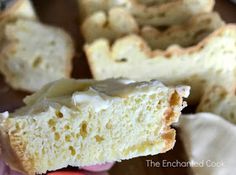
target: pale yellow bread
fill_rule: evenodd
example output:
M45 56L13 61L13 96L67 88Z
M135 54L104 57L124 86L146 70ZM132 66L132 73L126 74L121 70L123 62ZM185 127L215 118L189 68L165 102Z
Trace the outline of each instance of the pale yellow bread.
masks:
M225 25L225 23L217 12L214 12L210 13L203 13L196 15L192 17L186 22L180 25L176 25L168 28L167 30L161 31L156 28L149 26L143 27L141 30L140 34L152 49L167 49L169 46L174 45L178 45L182 47L187 47L192 46L197 44L203 39L216 30L221 27Z
M139 27L136 21L129 12L128 12L124 9L119 7L115 7L110 10L109 11L107 15L104 11L97 12L94 14L85 19L81 26L81 29L83 36L88 43L93 41L99 38L107 38L112 41L118 38L128 34L134 33L138 33L139 29Z
M130 78L136 80L145 80L158 79L163 82L170 85L181 84L181 83L191 85L192 88L192 92L190 96L190 102L194 104L198 103L202 95L207 84L218 84L230 91L234 91L235 87L236 78L235 74L236 70L236 25L227 25L217 30L196 45L188 48L181 48L177 46L173 46L164 51L158 50L151 50L141 37L134 35L130 35L117 40L111 45L107 39L99 39L92 43L85 46L85 50L90 66L94 78L99 80L114 77L112 78L121 77Z
M17 21L7 24L5 30L5 41L2 49L0 55L0 72L4 75L6 80L13 88L18 89L29 91L36 91L49 82L54 81L61 78L70 77L71 67L71 63L74 53L74 48L72 40L69 35L62 30L61 29L45 25L38 22L24 19L18 19Z
M34 10L30 0L10 0L4 5L6 5L5 9L1 11L0 12L0 47L4 34L4 29L6 24L10 21L15 20L15 18L24 18L35 19L37 18Z
M4 10L0 11L0 20L4 19L2 18L7 18L11 16L19 17L23 17L36 18L36 15L30 0L8 0L8 2L6 4L6 8Z
M77 0L80 6L80 10L82 18L84 18L91 15L95 12L100 11L109 11L113 7L123 7L133 15L138 22L139 25L165 26L169 26L182 23L187 20L192 16L201 13L207 12L211 12L215 3L215 0L178 0L168 1L165 3L153 3L150 5L143 3L141 3L136 0Z
M152 155L165 152L173 148L175 141L175 130L169 127L173 122L177 122L181 111L187 105L183 101L183 97L188 97L189 93L189 87L185 86L167 87L155 80L148 82L137 82L129 80L119 79L117 80L111 79L103 81L63 79L49 84L38 92L28 97L24 101L27 105L14 113L10 114L7 112L1 114L0 137L3 158L11 168L29 175L39 174L69 166L86 166L108 162L118 161L139 156Z
M236 124L236 94L235 90L230 92L228 90L221 86L209 86L211 87L207 87L202 99L197 109L197 111L202 112L210 112L218 115L221 116L231 122L235 124ZM235 83L235 88L236 86L236 81Z
M123 8L116 7L109 10L108 15L104 12L100 11L95 13L89 17L85 19L81 27L82 33L87 43L94 41L100 38L106 38L113 41L123 36L131 33L135 33L143 37L146 42L154 49L165 49L171 45L176 44L185 47L191 46L196 44L211 33L225 24L221 18L218 13L214 12L210 13L203 13L196 15L192 17L186 22L180 25L172 26L165 30L161 31L157 28L149 26L139 27L137 22L133 16Z

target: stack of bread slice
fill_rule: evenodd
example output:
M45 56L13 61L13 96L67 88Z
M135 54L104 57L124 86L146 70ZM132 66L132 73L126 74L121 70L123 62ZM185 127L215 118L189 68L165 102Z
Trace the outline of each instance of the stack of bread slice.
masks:
M227 118L235 118L235 112L223 112L226 105L228 109L228 102L224 101L221 102L222 112L217 111L219 106L215 99L207 100L208 104L211 108L206 109L201 106L206 106L204 101L212 96L217 99L220 98L220 94L213 91L210 95L206 89L216 86L222 88L230 99L235 97L236 67L236 25L232 24L225 24L218 13L213 11L214 1L208 0L203 1L199 0L181 1L175 0L152 0L148 1L136 0L112 1L103 1L89 0L91 1L81 0L80 7L83 21L81 27L82 33L86 41L84 48L90 67L92 73L95 79L102 79L114 77L124 77L139 80L143 80L158 79L168 85L175 85L181 83L190 85L192 88L189 100L191 105L203 104L198 107L198 111L207 111L220 114ZM234 107L230 107L232 111Z
M29 0L20 0L16 1L7 1L7 3L4 10L0 12L0 71L5 77L6 82L14 88L32 92L39 89L46 84L57 79L70 77L71 67L71 63L74 53L74 48L72 40L69 35L59 28L48 26L43 24L38 21L33 8Z

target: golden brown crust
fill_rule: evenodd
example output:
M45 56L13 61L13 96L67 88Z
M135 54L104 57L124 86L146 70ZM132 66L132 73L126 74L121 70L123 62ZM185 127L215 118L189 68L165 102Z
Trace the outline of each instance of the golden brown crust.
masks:
M170 128L169 126L162 135L163 136L161 136L165 143L165 148L163 148L162 153L166 152L173 148L175 144L175 140L176 134L175 130Z
M164 126L165 126L163 133L161 137L165 143L165 147L163 149L163 153L173 148L175 144L176 131L170 127L171 124L179 118L180 114L174 111L174 107L183 105L182 104L183 102L182 96L181 98L180 96L176 90L170 95L169 102L170 106L167 109L164 114L164 117L162 122L164 122Z
M22 138L20 138L15 135L11 135L9 136L10 140L10 144L13 149L14 147L14 149L16 156L19 160L18 165L19 163L25 168L21 170L28 173L27 174L31 175L31 174L33 175L35 171L34 168L34 161L28 161L32 159L28 158L26 154L25 153L26 147L26 143L23 142Z
M180 96L176 90L171 94L171 95L169 99L169 103L170 105L167 109L164 114L165 115L164 119L163 123L164 122L166 126L170 126L172 123L178 119L179 115L177 112L175 112L174 108L177 106L181 106L183 102L182 96L181 98Z
M137 0L131 0L131 1L134 7L135 6L141 8L144 12L148 11L152 11L156 16L158 11L158 13L160 13L167 12L168 10L173 8L174 7L178 6L179 4L183 4L185 0L179 0L166 3L160 4L162 5L157 5L147 6L143 4L138 3ZM208 5L205 6L204 9L200 9L203 11L204 11L208 12L212 10L215 4L215 1L213 0L207 0L208 4Z
M2 152L2 156L3 156L6 163L11 165L11 168L21 172L25 174L26 172L24 168L23 168L24 166L22 160L22 159L18 154L17 152L22 152L22 144L18 145L18 142L16 138L12 138L12 136L10 136L10 134L4 131L1 131L0 134L0 140Z
M231 29L236 31L236 24L228 24L220 28L214 32L197 44L197 45L186 48L178 47L172 47L165 50L161 50L157 49L155 50L151 50L144 40L142 42L140 46L147 55L151 57L163 56L169 58L173 55L194 54L192 53L197 52L205 47L205 45L207 45L209 41L217 36L220 36L226 30L231 30ZM91 58L90 55L91 53L86 51L88 59ZM123 38L116 40L116 42L123 39ZM113 44L111 47L112 47L115 45ZM85 46L85 50L86 48L88 46Z
M202 50L207 44L208 46L209 41L215 38L216 37L221 36L225 31L230 30L235 30L236 32L236 25L234 24L228 24L218 29L214 32L209 35L209 36L205 38L196 45L187 48L177 47L171 47L165 50L151 50L151 49L144 40L140 37L137 38L139 38L141 43L140 46L142 49L142 50L148 57L153 58L163 57L167 59L171 59L173 57L172 56L191 55ZM96 64L92 58L93 58L93 54L90 50L89 48L89 44L87 45L85 45L84 49L89 63L90 69L92 74L95 79L97 79L100 77L97 77L95 69L96 68ZM110 51L112 51L112 46L113 48L115 43L113 43L109 48ZM118 38L115 42L119 42L121 40L125 38L126 37L119 39ZM130 35L127 37L131 36L133 35Z

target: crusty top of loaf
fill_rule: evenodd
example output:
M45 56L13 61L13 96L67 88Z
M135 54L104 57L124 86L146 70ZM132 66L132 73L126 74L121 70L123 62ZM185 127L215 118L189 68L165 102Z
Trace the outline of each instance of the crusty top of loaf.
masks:
M88 58L93 75L97 79L112 78L120 77L120 76L138 80L143 80L158 79L167 84L179 84L181 83L191 85L194 92L190 98L195 105L202 95L204 90L204 85L208 83L213 83L220 84L229 89L235 89L235 83L234 69L236 68L235 51L235 47L236 25L229 24L220 28L211 34L196 45L188 48L182 48L178 46L172 46L165 50L152 50L141 37L134 35L130 35L117 40L112 44L110 45L109 41L105 39L100 39L92 43L85 46L85 50ZM224 59L222 55L226 52L228 56ZM228 61L224 62L226 58Z
M137 0L110 0L106 1L88 0L79 0L80 8L82 12L82 16L89 16L95 12L100 11L107 11L111 8L117 6L126 8L131 14L133 14L136 19L140 25L166 26L170 26L172 25L179 24L185 21L195 14L198 14L204 12L208 12L212 11L215 1L213 0L182 0L168 1L165 3L158 4L155 3L150 6Z

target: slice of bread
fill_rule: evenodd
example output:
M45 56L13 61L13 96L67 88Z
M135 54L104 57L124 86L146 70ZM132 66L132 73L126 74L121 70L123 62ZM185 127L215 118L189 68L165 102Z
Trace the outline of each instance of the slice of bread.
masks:
M189 159L190 166L194 175L234 175L236 170L235 164L236 160L236 153L235 149L236 145L236 126L216 115L209 113L199 113L192 115L182 115L178 124L180 128L180 137L183 141L184 146Z
M5 42L0 54L0 70L5 77L6 81L14 88L29 91L35 91L39 89L44 85L49 82L65 77L70 77L71 67L71 60L73 56L74 52L73 44L71 39L65 32L60 29L54 27L50 27L39 23L35 21L19 19L15 22L7 24L5 32Z
M153 27L143 27L140 34L149 45L152 49L166 49L170 46L174 44L184 47L187 47L195 45L199 42L204 38L217 29L225 25L225 23L221 18L218 13L214 12L212 13L204 13L196 15L191 18L185 23L171 27L166 30L162 32L157 29Z
M139 28L137 23L130 13L124 9L120 8L112 8L107 15L103 12L98 12L87 18L86 18L81 27L82 33L87 43L89 43L97 39L102 38L106 38L112 41L130 33L136 33L143 37L147 43L151 46L152 49L165 49L173 44L177 44L181 46L186 47L196 44L208 35L225 24L221 18L218 13L203 13L195 16L191 18L187 22L183 24L170 27L163 32L154 27L146 26Z
M216 84L221 85L227 89L234 90L236 79L235 73L236 67L236 25L228 25L219 29L206 38L195 46L187 48L181 48L176 46L170 47L166 51L156 50L151 50L141 37L134 35L127 36L117 40L111 46L108 40L104 39L101 39L85 46L85 50L90 66L94 78L99 79L123 77L139 80L145 80L158 79L164 83L174 85L184 83L192 86L192 92L190 96L190 102L196 104L200 99L204 91L206 84Z
M209 112L214 113L223 117L233 123L236 124L236 96L235 91L229 92L228 91L228 90L220 86L212 86L208 87L204 94L200 104L199 105L197 111L202 112Z
M30 0L5 0L5 1L1 3L3 3L3 9L1 9L0 14L0 20L5 19L3 18L8 18L13 16L18 17L36 18L36 16L35 12L33 8Z
M3 2L3 6L0 12L0 46L1 44L4 33L4 26L10 21L15 20L15 18L23 18L36 19L36 15L33 8L31 3L30 0L6 0Z
M174 0L170 2L168 0L166 3L159 5L158 3L150 6L144 3L141 3L136 0L99 0L101 1L95 0L79 0L80 7L83 18L92 14L97 11L107 11L111 8L116 6L123 7L129 11L133 15L140 25L164 26L169 26L182 23L189 19L192 16L200 13L209 12L213 9L215 2L214 0Z
M1 115L0 134L0 139L3 158L12 168L30 175L46 173L46 171L55 170L69 166L86 166L127 159L139 156L158 154L173 148L175 141L175 130L170 128L170 125L178 120L181 111L186 105L182 98L189 96L189 87L185 86L171 87L167 87L158 81L142 82L136 82L129 80L116 80L112 79L103 81L63 79L50 84L35 94L25 99L26 107L14 113L10 114L6 112Z
M138 33L139 29L138 25L134 18L125 9L117 7L110 9L107 15L104 11L97 12L89 17L85 19L85 20L82 25L81 28L82 33L87 43L88 42L89 43L99 38L107 38L112 41L125 35L133 33Z

